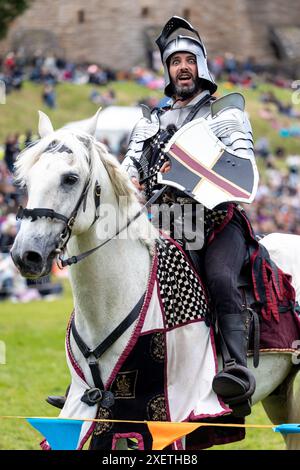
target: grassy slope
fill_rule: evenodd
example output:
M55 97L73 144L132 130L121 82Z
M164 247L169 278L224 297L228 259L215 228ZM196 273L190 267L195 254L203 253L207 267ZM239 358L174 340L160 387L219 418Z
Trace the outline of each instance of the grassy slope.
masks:
M66 83L60 84L56 87L57 99L57 108L54 110L50 110L42 104L41 96L42 92L42 86L26 82L21 91L12 93L7 96L6 105L0 105L0 143L3 142L7 134L17 132L23 133L28 129L37 130L38 116L37 111L40 109L47 113L51 119L55 128L61 127L65 123L91 117L99 107L89 100L89 94L94 87L90 85L77 85ZM147 89L132 82L116 82L111 86L117 91L118 104L123 105L131 104L148 95ZM106 87L98 87L99 91L104 90Z
M11 132L18 132L22 133L29 129L36 131L38 122L37 111L40 109L47 112L53 122L55 129L68 122L89 117L97 110L97 106L89 101L89 95L93 87L89 85L76 85L65 83L57 85L57 109L49 110L42 105L41 98L42 87L31 83L26 83L20 92L15 92L7 96L7 104L0 106L0 143L4 141L7 134ZM266 90L273 91L278 98L287 103L291 103L291 91L274 87L270 85L261 84L256 90L248 90L230 86L225 83L220 85L218 92L220 96L225 93L236 91L242 92L246 99L247 109L251 118L255 139L264 136L268 137L273 149L283 144L289 153L299 153L299 138L292 138L284 139L279 136L277 131L273 129L268 122L259 118L259 110L262 106L259 102L259 95ZM160 92L149 91L144 87L132 82L114 82L109 86L116 91L118 105L130 105L149 95L161 96ZM282 116L278 119L282 127L289 126L289 120ZM107 87L99 87L99 91L103 90Z

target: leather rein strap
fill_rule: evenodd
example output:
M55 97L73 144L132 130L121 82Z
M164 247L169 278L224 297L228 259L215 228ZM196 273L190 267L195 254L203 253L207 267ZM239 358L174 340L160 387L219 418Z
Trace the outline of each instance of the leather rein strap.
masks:
M125 226L118 230L113 237L107 239L103 242L97 246L87 251L76 256L73 256L67 259L59 258L61 263L61 267L69 266L77 263L89 256L96 251L105 245L114 238L131 225L132 221L133 222L144 213L145 209L146 209L152 204L163 194L167 187L168 186L164 186L155 193L137 213L130 219L128 221Z

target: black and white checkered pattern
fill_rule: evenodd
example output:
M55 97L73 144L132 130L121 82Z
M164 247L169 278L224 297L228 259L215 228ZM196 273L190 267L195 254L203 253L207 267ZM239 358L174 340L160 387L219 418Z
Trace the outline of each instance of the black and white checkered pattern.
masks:
M203 318L210 312L204 290L184 254L172 243L169 240L161 239L157 246L158 256L158 268L157 275L160 289L160 293L165 313L166 326L170 328L181 325L195 320Z
M225 210L214 210L210 211L205 214L211 221L214 226L215 227L216 227L222 224L227 215L227 209L223 209Z

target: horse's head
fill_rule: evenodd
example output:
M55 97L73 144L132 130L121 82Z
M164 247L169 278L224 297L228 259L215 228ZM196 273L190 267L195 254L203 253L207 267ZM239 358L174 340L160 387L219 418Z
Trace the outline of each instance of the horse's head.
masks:
M99 196L102 181L96 181L94 167L93 148L97 145L92 135L96 128L98 113L90 120L88 128L84 131L76 132L71 129L62 129L54 131L50 120L44 113L40 113L39 132L41 139L33 145L20 154L16 166L16 176L20 184L27 188L28 194L28 203L26 209L20 209L18 215L22 220L19 232L15 240L11 253L14 262L24 277L37 278L49 273L53 261L60 249L64 247L70 235L82 233L87 230L93 223L99 202ZM99 158L99 165L103 165ZM100 147L105 154L105 149Z

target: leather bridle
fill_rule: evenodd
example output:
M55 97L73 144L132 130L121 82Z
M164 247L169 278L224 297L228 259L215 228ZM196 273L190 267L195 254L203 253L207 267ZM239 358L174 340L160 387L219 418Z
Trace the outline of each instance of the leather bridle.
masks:
M44 208L25 209L21 206L20 206L16 215L16 219L29 219L33 222L38 219L44 217L49 218L52 220L61 220L64 224L64 228L59 238L60 242L55 251L58 254L63 253L71 236L73 227L81 205L83 205L83 210L85 213L87 196L90 184L90 179L88 179L85 184L80 196L74 208L69 217L57 212L52 209ZM94 189L95 212L95 216L91 227L95 223L98 218L98 209L100 205L101 187L97 180Z
M168 186L164 186L153 195L146 203L132 218L128 220L126 224L115 233L115 235L103 241L102 243L91 249L78 255L64 259L63 256L66 246L71 236L73 227L79 210L83 203L83 212L86 208L86 202L88 191L90 184L89 178L86 182L81 194L74 209L69 217L59 213L51 209L44 208L24 209L21 205L19 208L16 217L18 219L30 219L34 221L42 217L47 217L53 220L56 219L64 222L65 226L60 236L60 242L55 251L58 255L57 264L60 269L77 263L93 253L117 236L139 217L152 204L163 194L167 187ZM99 217L98 214L98 209L100 205L101 187L97 180L94 189L94 198L96 211L94 220L90 227L92 227Z

